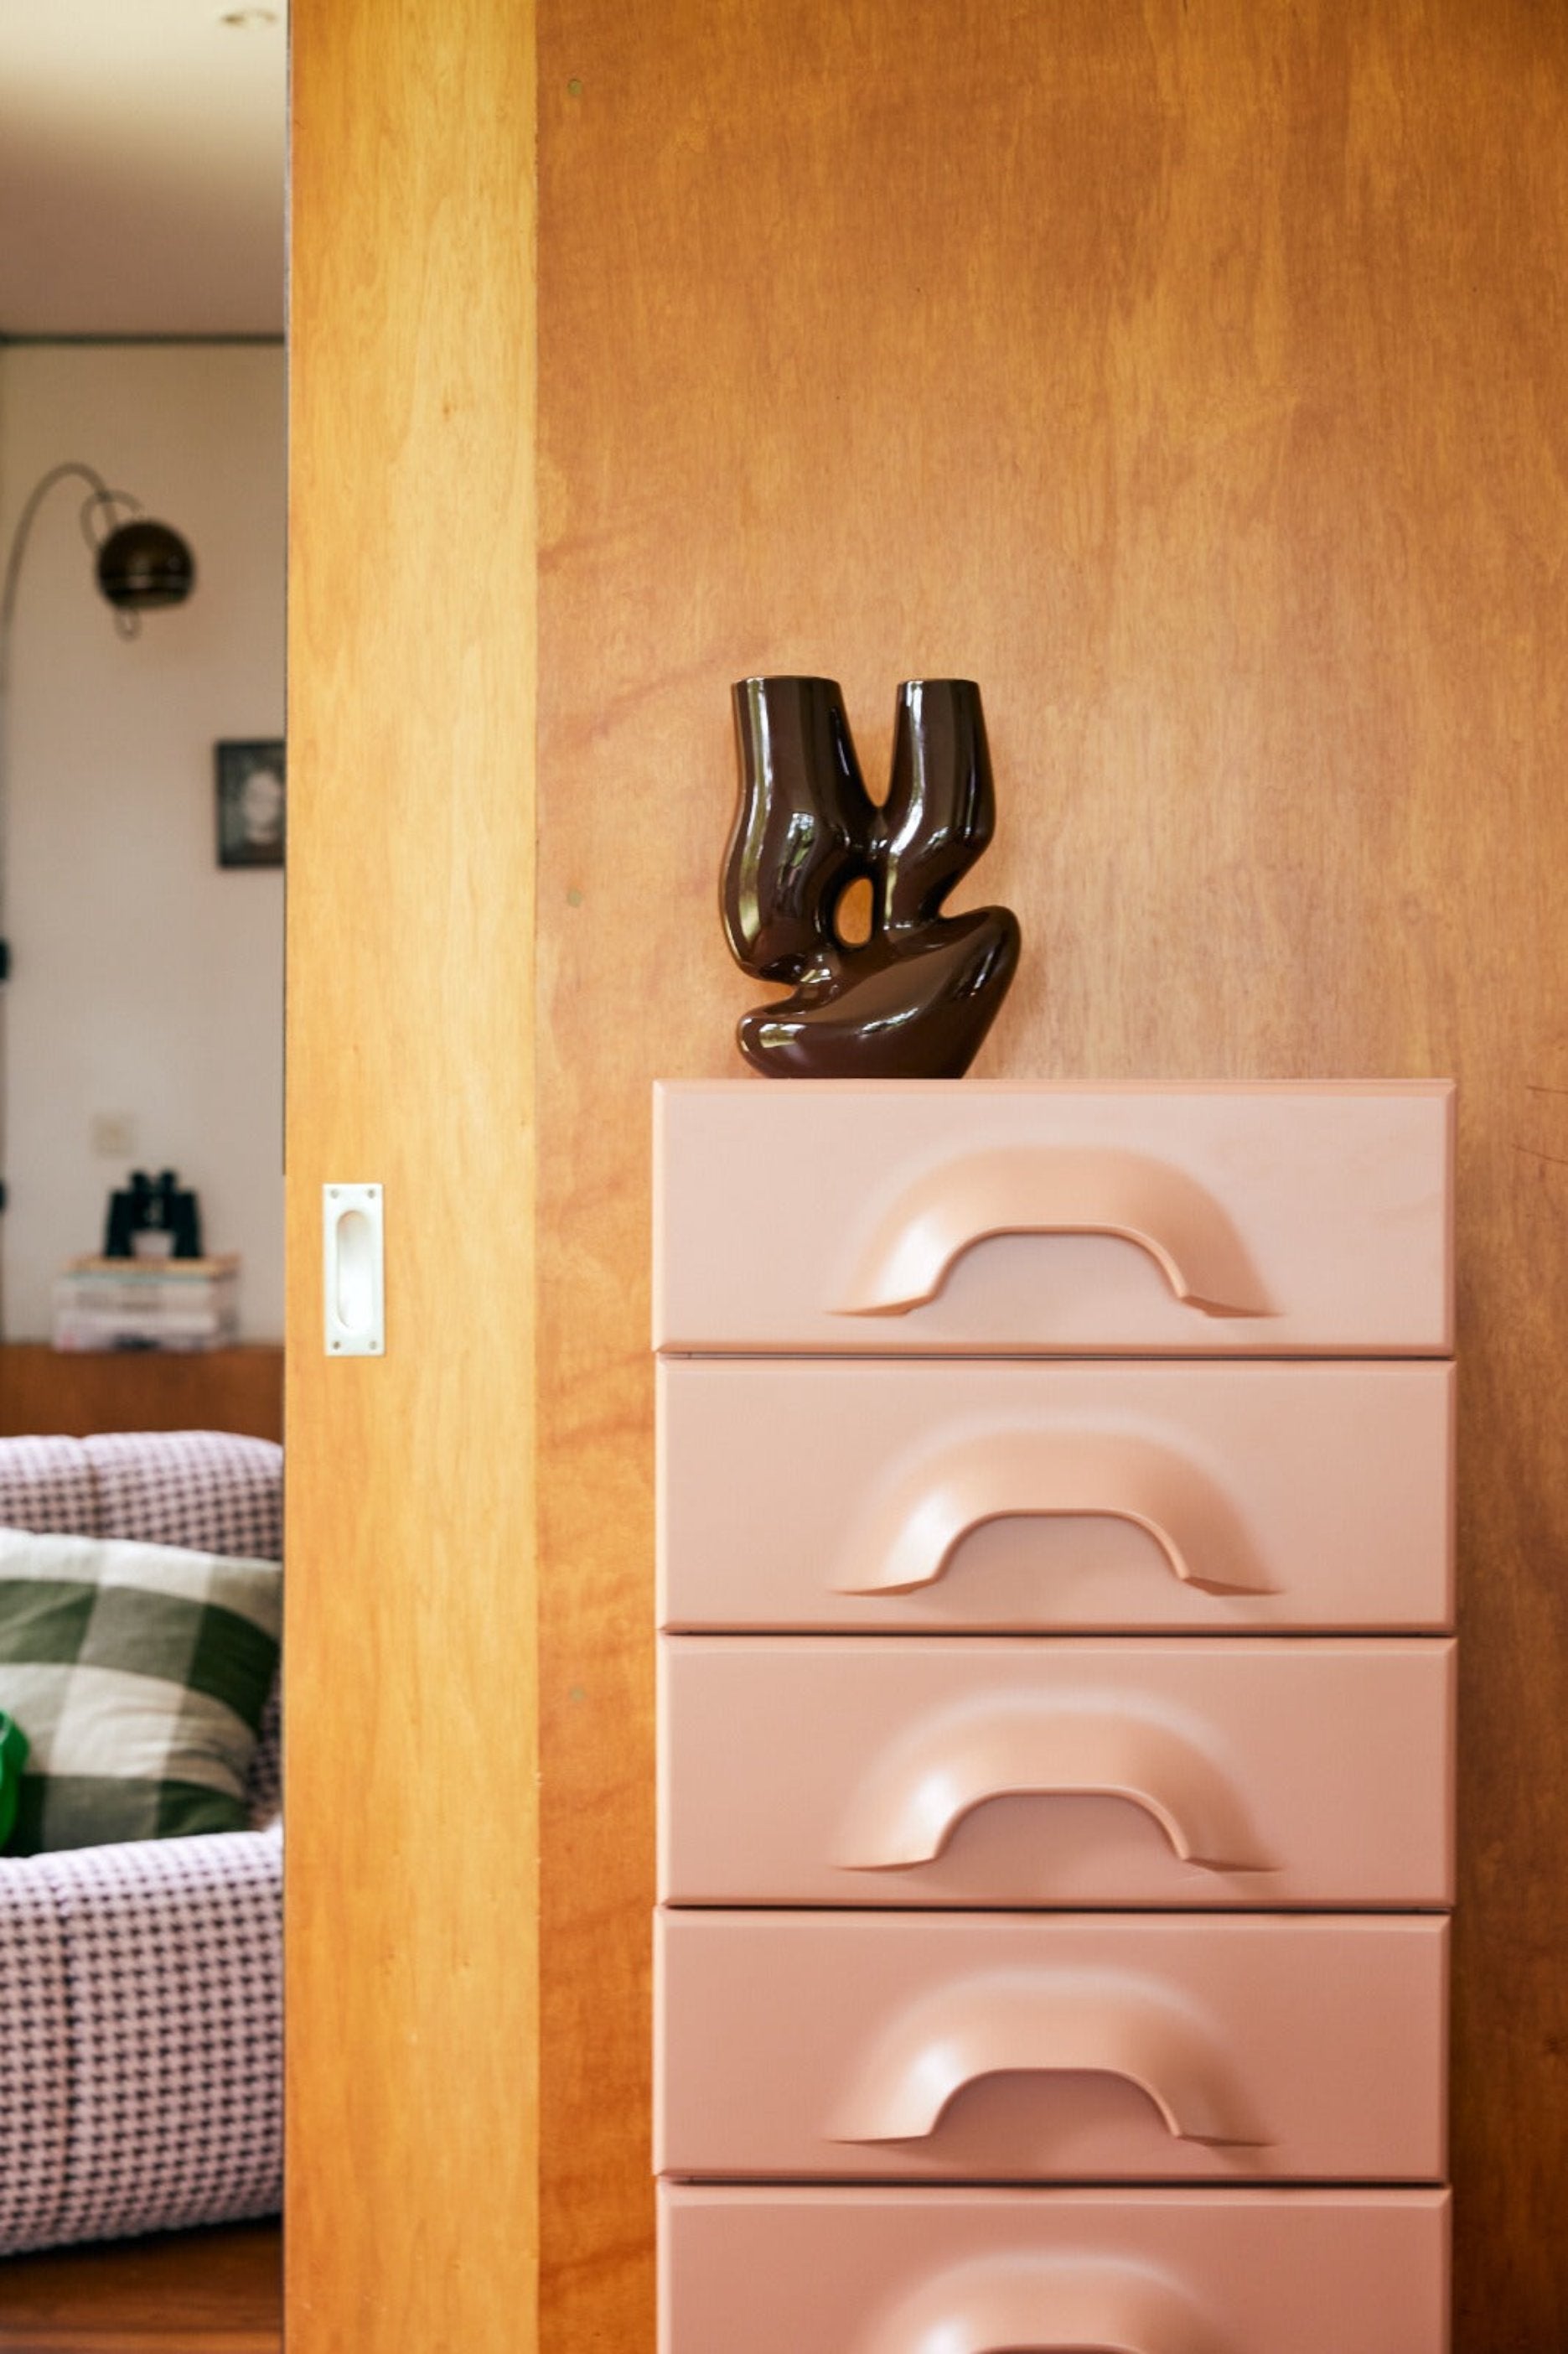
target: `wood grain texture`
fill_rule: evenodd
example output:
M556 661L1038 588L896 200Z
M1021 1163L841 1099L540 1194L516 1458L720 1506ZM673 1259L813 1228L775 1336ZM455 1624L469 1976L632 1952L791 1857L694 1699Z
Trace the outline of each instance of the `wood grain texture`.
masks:
M0 2349L6 2354L281 2354L281 2250L278 2224L262 2221L10 2258L0 2270Z
M291 18L294 58L291 407L288 1390L287 2334L291 2354L525 2354L535 2342L536 1988L533 1233L533 829L535 685L533 19L519 0L382 6L376 0L299 0ZM344 1178L385 1186L387 1354L327 1363L321 1335L321 1188Z
M217 1429L281 1440L283 1352L276 1345L260 1344L207 1352L58 1352L41 1343L11 1343L0 1348L0 1435L47 1433L77 1435L131 1430Z
M1568 497L1568 15L1522 0L1041 0L991 8L810 0L788 10L548 0L541 12L541 1202L546 2348L642 2354L652 2345L647 1956L652 1885L652 1381L646 1352L650 1079L741 1073L727 1033L756 991L726 960L714 903L734 788L726 686L749 671L823 671L842 680L868 774L885 773L896 680L927 672L982 681L999 784L1000 837L960 896L1011 902L1025 928L1022 972L977 1068L991 1077L1198 1078L1456 1075L1461 1083L1462 1774L1454 2126L1459 2354L1533 2354L1567 2342L1568 2015L1568 1419L1554 1405L1568 1301L1568 795L1563 791Z

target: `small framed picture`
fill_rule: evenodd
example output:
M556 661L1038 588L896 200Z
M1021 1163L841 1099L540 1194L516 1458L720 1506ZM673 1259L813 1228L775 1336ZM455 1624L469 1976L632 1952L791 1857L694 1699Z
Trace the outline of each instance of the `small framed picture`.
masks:
M284 862L286 815L285 743L281 740L219 741L215 748L218 864L225 868L281 866Z

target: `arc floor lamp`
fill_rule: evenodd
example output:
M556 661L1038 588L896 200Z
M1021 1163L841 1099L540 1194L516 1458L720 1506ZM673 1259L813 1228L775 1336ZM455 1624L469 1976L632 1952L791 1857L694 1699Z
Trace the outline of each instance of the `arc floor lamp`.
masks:
M9 978L10 956L6 927L8 875L10 680L12 628L22 568L33 526L44 503L57 484L73 478L87 487L79 513L80 528L93 557L97 587L114 610L115 628L126 638L138 635L143 613L185 601L195 586L196 566L187 542L167 525L147 516L133 495L112 489L96 469L72 459L48 469L21 507L7 551L0 590L0 983ZM4 1168L4 1097L0 1089L0 1172ZM5 1207L5 1177L0 1173L0 1211Z

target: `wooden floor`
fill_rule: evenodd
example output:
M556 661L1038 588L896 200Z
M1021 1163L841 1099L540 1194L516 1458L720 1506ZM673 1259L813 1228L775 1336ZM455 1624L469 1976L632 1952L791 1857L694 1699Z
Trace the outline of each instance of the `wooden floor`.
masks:
M55 2252L0 2261L0 2348L7 2354L281 2354L281 2226L268 2221Z

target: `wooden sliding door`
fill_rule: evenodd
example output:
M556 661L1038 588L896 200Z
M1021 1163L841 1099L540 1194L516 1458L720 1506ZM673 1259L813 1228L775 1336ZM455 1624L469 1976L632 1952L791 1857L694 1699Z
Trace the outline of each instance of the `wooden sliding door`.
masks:
M535 2344L536 1851L533 1566L534 27L526 0L294 0L290 560L287 2297L289 2354L524 2354ZM323 1350L322 1184L366 1180L384 1186L387 1349L383 1358L329 1362Z

